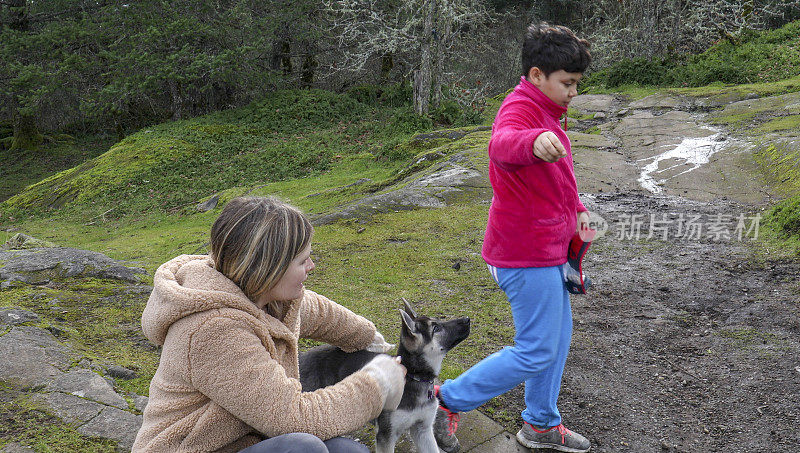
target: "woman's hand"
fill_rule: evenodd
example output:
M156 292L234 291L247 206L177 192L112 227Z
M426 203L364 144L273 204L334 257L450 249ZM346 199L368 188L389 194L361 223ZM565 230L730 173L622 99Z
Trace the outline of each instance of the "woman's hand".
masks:
M387 353L393 349L394 349L395 345L387 343L384 338L380 332L376 331L372 343L365 348L368 352L383 353Z
M384 403L383 410L395 410L399 405L402 398L405 382L406 368L400 364L400 357L393 357L382 354L377 356L365 365L362 369L374 377L379 382Z

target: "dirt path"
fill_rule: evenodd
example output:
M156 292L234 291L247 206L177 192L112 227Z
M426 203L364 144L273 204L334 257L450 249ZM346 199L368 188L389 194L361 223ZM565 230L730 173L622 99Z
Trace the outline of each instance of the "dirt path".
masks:
M576 151L576 173L588 208L606 220L609 229L592 247L585 268L596 284L590 295L572 297L575 328L560 404L566 424L591 438L596 452L757 452L800 451L800 301L797 278L800 266L796 260L757 259L749 239L756 235L758 207L767 195L744 165L741 152L748 147L728 131L705 124L706 115L683 107L681 99L647 99L636 105L621 105L619 99L599 97L584 101L583 108L604 112L601 128L605 144L588 137L577 137L595 144ZM496 405L521 411L522 386L495 401ZM706 158L698 155L704 146L719 146ZM683 144L690 152L673 151Z

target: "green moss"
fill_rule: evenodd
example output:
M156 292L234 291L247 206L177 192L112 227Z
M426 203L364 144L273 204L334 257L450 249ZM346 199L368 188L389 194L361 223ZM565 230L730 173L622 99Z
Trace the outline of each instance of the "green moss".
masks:
M776 251L775 255L790 256L800 256L800 196L796 196L787 199L781 202L766 212L763 219L762 240L770 244L772 249Z
M0 399L0 419L4 421L0 426L0 446L7 443L14 442L30 447L39 452L116 452L116 443L109 440L83 436L72 426L63 422L49 414L39 406L31 402L29 396L18 396L11 399L4 398Z
M790 115L790 116L775 118L755 128L754 132L762 134L789 130L794 131L800 130L800 115Z
M657 93L663 91L655 87L644 87L632 84L625 84L612 88L600 87L590 87L582 94L611 94L624 96L630 100L637 100Z
M754 154L754 158L766 180L774 189L778 193L788 197L800 195L800 151L792 141L771 140L769 144L761 148Z
M737 349L750 354L754 351L765 356L770 356L786 348L785 342L779 337L769 332L762 331L752 328L741 328L739 329L729 329L723 330L718 334L722 337L731 340Z
M572 119L579 120L589 120L594 118L595 114L596 113L581 113L573 108L569 108L567 112L567 116Z
M671 88L666 90L667 92L695 97L719 97L731 95L745 96L750 94L754 94L761 97L773 96L800 91L800 76L796 76L779 81L741 84L715 84L698 87L686 88Z
M81 354L101 364L117 364L135 371L142 379L127 382L119 381L125 390L147 395L148 381L154 373L158 362L158 354L147 343L140 330L141 314L149 294L129 291L129 285L115 281L98 279L74 279L51 288L24 286L0 291L0 306L18 307L34 312L40 317L42 326L58 332L59 338Z

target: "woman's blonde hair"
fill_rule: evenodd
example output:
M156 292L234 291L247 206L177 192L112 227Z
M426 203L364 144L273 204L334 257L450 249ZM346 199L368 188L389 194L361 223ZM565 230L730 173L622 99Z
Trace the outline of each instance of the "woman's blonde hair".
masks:
M216 269L238 285L249 299L255 302L265 293L274 287L284 274L292 260L310 245L313 228L306 216L296 208L272 197L239 197L228 202L213 225L211 231L211 253Z

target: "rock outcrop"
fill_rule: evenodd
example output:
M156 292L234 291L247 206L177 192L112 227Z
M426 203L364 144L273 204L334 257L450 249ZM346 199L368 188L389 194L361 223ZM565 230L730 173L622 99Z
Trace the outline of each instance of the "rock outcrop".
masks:
M7 287L17 283L22 283L34 285L42 285L54 280L76 277L91 277L113 279L134 283L139 282L145 271L140 268L129 267L100 253L72 248L52 247L50 248L36 248L21 250L0 251L0 287Z
M41 325L46 323L34 312L18 307L0 308L0 382L4 383L9 396L22 398L51 415L73 426L82 435L109 439L117 442L119 451L129 451L141 423L141 411L146 403L146 397L119 392L114 388L115 379L128 379L135 377L132 371L115 365L101 367L86 358ZM36 248L28 250L0 252L0 278L6 289L10 286L37 285L56 279L60 281L74 277L96 277L136 283L145 270L128 267L99 253L67 248ZM30 451L23 444L11 443L3 451Z

